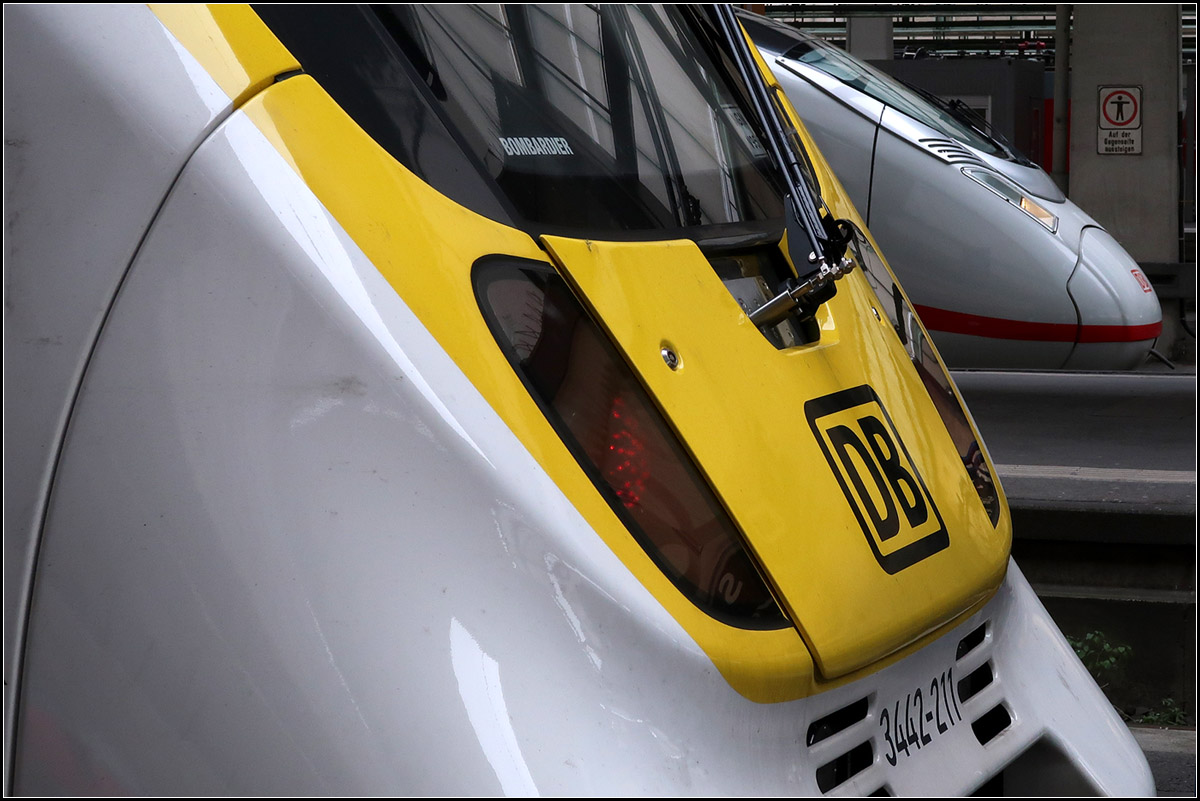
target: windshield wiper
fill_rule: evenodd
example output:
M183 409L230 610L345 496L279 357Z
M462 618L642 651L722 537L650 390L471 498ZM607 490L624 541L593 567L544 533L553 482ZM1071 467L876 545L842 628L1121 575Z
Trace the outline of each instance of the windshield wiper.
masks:
M1036 166L1034 162L1022 153L1001 133L977 111L958 98L946 102L947 108L959 119L969 125L996 145L1015 161L1023 166Z
M906 81L900 80L905 86L936 107L944 111L971 129L1010 158L1023 166L1037 166L1023 154L983 116L960 99L945 100L939 96Z
M776 324L800 306L811 308L829 299L836 291L834 281L850 271L854 264L845 254L853 231L847 222L835 219L829 211L822 217L823 201L813 193L804 176L802 161L806 156L789 138L790 127L775 99L771 97L730 5L718 5L713 9L718 29L730 51L739 74L750 95L753 109L765 133L769 151L782 172L787 192L785 199L785 225L791 259L798 275L777 289L777 295L750 315L750 320L759 327ZM811 249L807 257L808 270L802 269L805 240Z

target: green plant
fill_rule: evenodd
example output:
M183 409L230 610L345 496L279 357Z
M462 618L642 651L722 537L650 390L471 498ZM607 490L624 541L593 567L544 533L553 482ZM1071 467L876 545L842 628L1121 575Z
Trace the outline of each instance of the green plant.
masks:
M1106 688L1110 683L1121 675L1127 662L1132 655L1132 650L1128 645L1112 643L1103 631L1096 630L1086 634L1081 638L1067 637L1068 641L1084 665L1102 688Z
M1138 722L1143 724L1165 726L1180 726L1188 724L1188 717L1185 709L1178 705L1174 698L1165 698L1160 701L1159 709L1148 711L1139 717Z

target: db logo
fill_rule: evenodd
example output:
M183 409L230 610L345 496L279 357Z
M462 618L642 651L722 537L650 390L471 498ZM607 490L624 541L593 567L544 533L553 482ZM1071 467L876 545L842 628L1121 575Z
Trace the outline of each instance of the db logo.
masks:
M1152 285L1142 272L1138 269L1132 269L1131 272L1144 293L1152 293L1153 289Z
M871 387L864 385L808 401L804 408L807 420L876 559L887 573L894 574L947 547L949 543L946 527L922 477L877 395Z

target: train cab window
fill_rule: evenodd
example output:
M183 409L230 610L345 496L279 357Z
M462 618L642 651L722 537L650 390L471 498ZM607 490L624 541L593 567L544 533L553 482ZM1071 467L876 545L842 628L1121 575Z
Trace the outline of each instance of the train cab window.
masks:
M422 65L407 58L394 37L382 28L368 8L350 5L254 5L254 10L300 63L303 69L382 147L406 167L454 201L496 221L513 225L513 213L494 186L480 173L460 144L458 133L441 117L436 107L440 86L427 86L428 73L422 71Z
M545 232L593 236L629 232L656 232L644 238L662 238L662 231L778 220L782 213L779 181L743 98L737 96L731 70L696 36L696 24L675 8L646 9L620 5L476 5L380 8L379 16L389 28L402 28L410 41L421 43L420 61L429 63L444 91L443 110L461 132L471 151L529 227Z
M366 10L263 6L258 12L305 68L381 144L435 188L480 213L531 232L616 239L720 238L782 231L784 183L770 157L744 85L718 41L713 24L703 12L676 7L647 8L619 5L461 5L379 6ZM490 191L470 190L461 172L469 164ZM452 166L421 155L435 145ZM451 140L462 153L443 154Z

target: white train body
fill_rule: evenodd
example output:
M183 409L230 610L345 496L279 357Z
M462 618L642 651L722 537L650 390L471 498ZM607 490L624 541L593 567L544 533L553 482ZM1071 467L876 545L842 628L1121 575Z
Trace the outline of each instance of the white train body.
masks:
M952 536L933 575L984 574L961 604L919 616L903 644L857 647L908 609L897 599L856 617L843 645L810 614L803 640L792 625L767 631L728 628L696 611L633 541L542 419L490 338L475 361L446 331L486 330L475 306L428 306L437 295L396 288L388 257L416 275L488 252L546 260L531 237L468 212L403 171L375 160L399 194L366 204L379 240L349 230L339 181L319 177L302 144L311 130L356 130L270 36L253 12L236 7L6 6L5 495L5 792L27 795L608 795L947 794L1001 787L1008 793L1148 794L1154 790L1143 754L1007 556L1008 517L1000 494L989 522L963 469L926 471ZM859 271L843 280L822 345L791 358L829 359L856 346L851 323L875 331ZM808 586L843 607L894 586L920 596L931 582L883 572L867 553L868 571L821 574ZM878 382L918 461L953 449L916 378L912 405ZM827 547L867 550L848 511L809 504L804 518L828 526ZM857 383L890 373L868 353L861 372L805 380ZM383 159L360 138L328 157ZM658 248L656 260L708 269L701 258ZM825 680L807 648L826 661L858 659ZM702 347L681 348L684 371L703 371ZM884 325L876 354L904 352ZM773 466L786 455L763 452L751 460ZM498 402L494 386L510 387L513 403ZM804 561L820 563L820 548L804 547Z

